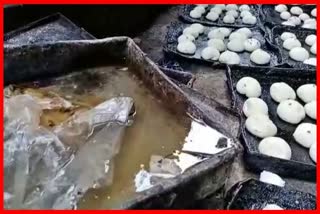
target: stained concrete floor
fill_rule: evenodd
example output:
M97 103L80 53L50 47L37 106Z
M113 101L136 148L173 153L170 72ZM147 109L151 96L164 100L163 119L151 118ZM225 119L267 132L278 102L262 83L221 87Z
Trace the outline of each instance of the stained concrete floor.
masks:
M219 69L214 69L209 66L201 65L193 63L188 66L188 72L195 74L195 80L192 87L195 90L201 93L209 98L214 99L227 107L231 106L231 100L226 82L225 70ZM145 53L154 61L157 62L163 58L163 52L162 50L167 29L170 24L178 19L178 15L179 5L171 8L166 12L160 15L149 29L134 39ZM246 170L243 162L242 153L236 159L234 163L228 179L226 179L225 190L229 189L233 185L238 182L250 178L257 178L260 176ZM316 184L311 182L302 181L294 179L285 179L287 187L288 187L313 194L316 194ZM212 209L220 209L223 200L222 196L224 191L221 192L199 203L199 208Z

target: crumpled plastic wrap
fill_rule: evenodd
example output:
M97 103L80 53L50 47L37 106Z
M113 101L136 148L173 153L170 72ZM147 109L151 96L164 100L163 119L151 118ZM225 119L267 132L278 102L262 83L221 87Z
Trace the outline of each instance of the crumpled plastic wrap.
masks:
M39 123L42 110L41 105L31 95L19 95L5 100L4 109L4 125L5 129L4 146L4 190L4 203L6 209L75 209L78 201L89 188L110 185L112 181L112 159L119 152L120 144L125 128L129 123L129 116L134 106L132 98L126 97L112 98L92 109L75 115L67 121L51 130L41 127Z

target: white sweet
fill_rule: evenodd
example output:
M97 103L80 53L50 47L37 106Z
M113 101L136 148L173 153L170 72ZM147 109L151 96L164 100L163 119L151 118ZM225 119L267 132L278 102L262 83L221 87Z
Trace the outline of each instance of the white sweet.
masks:
M238 54L234 52L230 51L226 50L228 51L223 52L220 56L219 58L219 62L222 63L231 65L240 64L240 58Z
M210 39L207 44L209 45L207 46L213 47L220 51L220 52L225 51L226 48L223 40L219 39Z
M295 100L296 98L296 94L294 90L286 83L282 82L276 82L278 83L273 83L270 88L270 95L274 101L278 102L279 103L285 100L290 100L288 99Z
M182 35L178 37L178 43L185 42L185 41L189 41L194 42L195 40L194 36L193 36L189 34L182 34Z
M295 16L291 16L288 20L288 22L293 23L295 25L300 25L301 23L301 21L299 17Z
M241 5L239 8L239 12L240 10L241 12L244 11L250 11L250 9L249 5L243 4L245 5Z
M251 52L252 52L260 48L261 46L260 42L256 39L253 38L245 40L244 45L246 51Z
M204 6L197 6L192 10L195 10L201 13L202 14L206 12L204 11L206 11Z
M208 38L211 39L219 39L224 40L225 36L225 34L218 28L216 29L211 30L208 34Z
M278 175L274 173L267 171L262 171L260 174L260 179L258 179L262 182L275 185L277 186L284 187L285 185L285 181Z
M315 8L311 11L311 15L314 17L318 16L317 15L317 9Z
M247 118L248 117L251 116L255 114L261 114L268 115L268 107L267 105L262 99L254 97L250 97L252 98L248 98L244 103L243 108L243 112Z
M308 29L312 29L316 30L317 29L317 25L316 22L312 22L314 23L306 23L302 25L302 28Z
M229 40L238 39L243 40L241 41L245 41L247 38L246 34L239 32L232 32L229 37Z
M219 15L222 13L222 9L220 7L216 7L216 6L212 8L211 7L210 12L213 12Z
M233 10L238 10L238 6L235 4L227 4L226 7L227 12L228 11Z
M191 10L189 16L190 14L190 17L197 19L201 18L202 14L202 13L197 10L193 10L195 9Z
M264 65L269 63L271 59L271 58L270 54L266 52L261 49L257 49L251 53L250 56L250 60L255 63L259 65Z
M313 143L310 148L309 153L311 159L316 163L317 161L317 157L316 159L317 155L317 143Z
M309 18L311 19L307 19L303 22L306 24L313 24L317 22L315 18Z
M310 148L313 143L317 143L316 139L317 131L316 125L311 123L302 123L300 124L299 124L293 134L293 136L296 142L300 144L302 146L308 148Z
M236 10L231 10L227 11L226 15L230 15L234 17L235 18L236 18L240 15L239 14Z
M283 4L278 4L280 5L275 6L275 10L280 13L288 10L287 6Z
M304 21L310 18L311 17L307 14L305 13L303 13L299 15L299 19L303 21Z
M229 15L225 15L223 19L223 22L229 24L231 24L235 22L235 18L233 16Z
M277 113L278 115L282 120L291 124L297 124L301 122L305 117L305 113L304 108L300 103L294 100L285 100L281 102L280 103L277 108Z
M242 34L246 35L247 38L251 38L253 33L252 32L249 28L244 27L239 29L235 32L243 33Z
M295 36L296 35L290 32L285 32L281 34L281 39L284 41L290 38L298 38Z
M303 11L300 7L296 6L292 7L291 6L290 12L295 15L299 15L303 13Z
M226 9L226 5L224 4L215 4L216 5L213 7L217 7L223 9L221 10L225 10Z
M255 16L249 15L247 15L243 17L242 21L244 24L248 24L253 25L257 23L257 18Z
M279 206L275 204L268 204L261 210L285 210Z
M193 23L195 24L191 24L190 27L196 30L196 32L197 30L199 34L202 34L203 33L205 28L204 27L203 25L198 23Z
M219 14L215 12L210 12L206 15L206 19L213 21L215 21L219 18Z
M309 53L305 48L299 47L295 47L290 50L289 55L293 60L302 62L307 59L309 58Z
M313 65L311 66L316 66L317 64L317 59L313 57L308 59L307 59L303 61L304 64Z
M228 37L230 35L231 31L230 29L224 27L221 27L217 29L225 35L225 37Z
M201 57L206 60L214 60L214 61L219 59L220 53L216 48L212 47L207 47L203 49L201 53Z
M227 44L227 48L232 51L237 52L243 52L245 48L244 45L243 40L238 38L237 38L230 40Z
M288 20L291 16L291 14L287 11L283 11L285 12L281 12L280 17L280 18L284 20Z
M242 17L242 18L246 16L252 16L252 14L248 11L243 11L240 13L240 17Z
M246 129L252 134L260 138L264 138L269 137L276 135L277 131L277 127L275 125L269 118L267 115L259 114L254 114L246 119L245 124Z
M259 143L258 148L259 152L265 155L274 157L282 159L290 160L292 154L291 149L289 145L286 141L281 138L277 137L268 137L264 139Z
M290 38L286 40L283 42L283 47L288 50L290 50L296 47L301 47L301 44L299 40L294 38Z
M280 23L285 26L294 26L292 27L296 26L294 23L287 21Z
M297 94L298 96L303 102L308 103L316 100L316 94L317 88L315 84L307 84L300 86L297 90Z
M309 46L311 46L316 43L317 37L316 35L312 34L310 35L308 35L305 40L305 43Z
M317 46L316 42L311 46L310 51L310 52L314 54L315 56L317 51Z
M316 116L317 116L316 114L317 110L316 112L317 105L316 101L312 101L308 103L304 106L304 107L306 114L311 118L316 120Z
M245 95L249 98L252 97L259 97L261 94L261 87L259 82L255 79L251 77L243 77L238 81L236 85L236 89L238 92L239 93Z
M194 54L196 50L196 46L193 42L189 41L185 41L180 43L179 43L177 47L177 50L182 53L187 54Z
M184 35L191 35L195 37L193 38L197 38L199 36L199 32L194 28L188 27L184 29L183 32Z

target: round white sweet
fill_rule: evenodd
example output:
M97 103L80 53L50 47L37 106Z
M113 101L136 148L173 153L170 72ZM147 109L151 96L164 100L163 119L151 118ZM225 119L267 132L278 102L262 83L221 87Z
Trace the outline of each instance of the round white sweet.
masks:
M244 45L245 50L249 52L252 52L260 48L261 46L260 42L256 39L253 38L245 40Z
M225 51L226 48L223 40L219 39L210 39L207 44L209 45L207 46L213 47L220 51L220 52Z
M299 15L299 19L303 21L304 21L310 18L311 17L307 14L305 13L303 13Z
M305 40L305 43L309 46L311 46L316 43L317 37L316 35L312 34L310 35L308 35Z
M311 19L307 19L303 22L306 24L312 24L316 23L316 19L314 18L309 18Z
M264 138L269 137L276 135L277 131L277 128L267 115L259 114L254 114L246 119L245 124L246 129L252 134L260 138Z
M282 120L291 124L297 124L301 122L305 117L305 113L304 108L300 103L294 100L285 100L281 102L280 103L277 108L277 113L278 115Z
M294 26L292 27L296 26L294 23L287 21L280 23L285 26Z
M216 7L211 8L210 11L211 12L215 13L219 15L222 13L222 8L218 7L214 6Z
M221 28L217 28L212 30L208 33L208 38L211 39L219 39L224 40L225 36L224 32L221 30L219 29Z
M257 49L251 53L250 56L250 60L255 63L259 65L264 65L269 63L271 59L271 58L270 54L266 52L261 49Z
M249 15L247 15L243 17L242 21L244 24L248 24L253 25L257 23L257 18L255 16Z
M243 40L241 41L245 41L247 38L246 34L239 32L232 32L229 37L229 40L238 39Z
M239 8L239 12L240 10L241 12L244 11L250 11L250 9L249 5L243 4L245 5L241 5Z
M286 186L285 185L285 181L278 175L274 173L267 171L262 171L260 174L260 179L258 179L262 182L271 184L276 185L282 187Z
M223 9L221 10L225 10L226 9L226 5L224 4L215 4L216 5L213 7L217 7Z
M227 4L226 7L227 12L228 11L233 10L238 10L238 6L235 4Z
M293 60L302 62L307 59L309 58L309 53L305 48L299 47L295 47L290 50L289 55Z
M310 101L312 102L307 103L304 107L306 114L311 118L316 120L316 115L317 117L316 112L317 105L316 101Z
M280 5L275 6L275 10L280 13L288 10L287 6L283 4L278 4Z
M190 55L195 53L196 51L196 46L193 42L189 41L183 41L185 42L178 43L177 50L182 53L186 54L190 54Z
M193 38L197 38L199 36L199 32L194 28L188 27L184 29L183 32L184 35L191 35L195 37Z
M195 10L201 13L202 14L206 12L204 11L206 11L204 6L197 6L192 10Z
M317 59L313 57L308 59L307 59L304 61L303 62L304 64L313 65L311 66L316 66L317 64Z
M301 44L299 40L294 38L290 38L286 40L283 42L283 47L288 50L290 50L296 47L301 47Z
M249 98L252 97L259 97L261 94L261 87L259 82L255 79L251 77L243 77L238 81L236 85L236 89L238 92L239 93L245 95Z
M291 6L290 12L295 15L299 15L303 13L303 11L300 7L296 6L292 7Z
M317 15L317 9L315 8L311 11L311 15L314 17L318 16Z
M248 117L251 116L255 114L261 114L268 115L268 107L267 105L262 99L254 97L250 97L252 98L248 98L244 103L243 108L243 112L247 118Z
M219 14L215 12L210 12L206 15L206 19L213 21L215 21L219 18Z
M308 103L312 101L316 101L316 96L317 86L314 84L305 84L301 86L297 89L297 94L298 96L303 102Z
M317 143L316 138L317 133L316 126L315 124L309 123L302 123L298 125L293 134L293 136L296 142L300 144L302 146L308 148L310 148L313 143Z
M236 18L240 15L239 14L236 10L231 10L227 11L226 15L230 15L234 17L235 18Z
M193 10L195 9L191 10L189 16L190 14L190 17L197 19L201 18L202 14L202 13L197 10Z
M189 41L194 42L195 40L194 36L193 36L189 34L182 34L182 35L178 37L178 43L185 42L185 41Z
M252 16L252 14L248 11L243 11L240 13L240 17L242 17L242 18L246 16Z
M310 23L304 23L302 26L302 28L308 29L312 29L316 30L317 28L317 24L314 22Z
M231 24L235 22L235 18L233 16L229 15L225 15L223 19L223 22L229 24Z
M223 52L220 56L219 58L219 62L222 63L230 65L233 65L240 64L240 58L238 54L234 52L230 51L226 50L228 51Z
M285 32L281 34L281 39L284 41L290 38L295 38L296 39L297 38L296 35L290 32Z
M232 51L237 52L243 52L245 48L244 45L243 40L238 38L230 40L227 44L227 48Z
M201 57L206 60L214 60L214 61L219 59L220 53L216 48L212 47L207 47L203 49L201 53Z
M198 23L193 23L195 24L191 24L190 27L196 30L196 32L197 30L199 34L202 34L203 33L205 28L204 27L203 25Z
M268 204L261 210L285 210L279 206L275 204Z
M288 20L288 22L293 23L295 25L300 25L301 23L301 21L299 17L295 16L291 16Z
M310 158L316 163L317 161L317 157L316 159L317 153L317 143L313 143L310 148L309 151Z
M310 52L314 54L314 55L318 54L316 53L317 51L317 43L316 42L311 46L310 51Z
M289 145L286 141L281 138L277 137L268 137L264 139L259 143L258 148L259 152L265 155L277 158L288 160L290 160L292 155L291 149Z
M270 88L270 95L274 101L279 103L285 100L289 100L289 99L293 100L296 99L296 94L294 90L286 83L282 82L276 82L278 83L273 83Z
M225 37L228 37L230 35L231 31L230 29L224 27L221 27L217 29L225 35Z
M239 29L235 32L243 33L242 34L246 35L247 38L251 38L253 33L252 32L249 28L244 27Z
M288 11L284 11L283 13L282 11L280 15L281 19L286 20L288 20L291 16L291 15Z

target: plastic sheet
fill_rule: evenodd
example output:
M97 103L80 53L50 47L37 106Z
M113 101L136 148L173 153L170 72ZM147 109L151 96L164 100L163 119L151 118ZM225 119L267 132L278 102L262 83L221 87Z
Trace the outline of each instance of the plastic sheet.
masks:
M39 126L41 111L41 105L29 95L19 95L5 100L5 139L4 143L5 163L5 209L69 209L76 208L77 201L89 188L110 185L112 181L112 159L119 151L121 139L126 126L129 125L129 116L133 107L133 98L123 97L113 98L88 111L78 113L64 123L51 130Z

